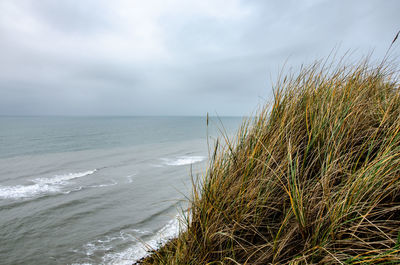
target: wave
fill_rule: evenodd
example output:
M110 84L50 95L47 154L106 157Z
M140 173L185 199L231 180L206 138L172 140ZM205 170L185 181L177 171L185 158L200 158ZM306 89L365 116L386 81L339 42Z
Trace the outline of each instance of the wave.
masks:
M124 230L113 236L107 235L101 238L90 242L84 245L82 249L73 251L84 255L95 264L99 263L103 264L126 265L130 265L144 257L148 254L148 250L156 249L161 245L165 244L169 240L177 236L179 232L179 225L178 216L176 218L170 221L158 231L154 234L147 230L131 229ZM126 248L119 252L115 252L116 245L122 246L126 246ZM145 241L141 241L142 236L149 239ZM99 260L95 261L100 253L101 263ZM72 263L81 265L84 263Z
M118 184L119 183L114 180L113 179L111 183L107 183L95 185L88 186L88 188L97 188L106 187L113 186Z
M115 255L113 251L117 246L130 246L134 243L138 241L140 237L145 236L151 236L152 234L149 230L132 229L124 229L119 231L119 232L112 236L108 235L102 236L100 239L94 240L86 244L80 249L71 250L76 253L82 254L86 256L85 260L89 260L92 262L89 264L114 264L117 259L114 255ZM78 265L82 265L85 263L72 263ZM126 264L132 264L132 260L131 262Z
M82 177L93 174L94 173L98 170L96 169L92 170L86 171L85 172L71 173L60 175L55 175L54 177L48 178L39 178L32 180L34 183L43 184L64 184L69 180L70 180Z
M178 215L176 218L170 221L163 227L153 236L148 240L144 242L140 242L131 247L124 250L118 253L111 253L107 254L103 257L103 261L105 264L124 265L130 265L136 261L148 255L149 250L157 249L160 245L163 245L169 241L169 240L178 236L180 228L179 224Z
M128 182L128 183L132 183L133 181L133 177L136 176L136 173L128 176L126 176L126 178Z
M56 193L60 192L60 191L59 187L55 186L47 185L35 184L33 185L27 185L5 186L0 186L0 199L20 199L24 198L33 197L42 194Z
M202 161L207 157L201 156L180 156L174 159L166 158L161 159L163 160L165 165L172 166L179 166L197 163Z
M89 171L59 175L49 178L37 178L30 181L36 184L26 185L0 186L0 199L21 199L42 196L55 193L63 193L67 194L71 192L71 191L62 191L62 187L71 183L67 181L93 174L98 170L94 169ZM82 189L81 186L78 190ZM76 189L72 191L75 191L78 189Z

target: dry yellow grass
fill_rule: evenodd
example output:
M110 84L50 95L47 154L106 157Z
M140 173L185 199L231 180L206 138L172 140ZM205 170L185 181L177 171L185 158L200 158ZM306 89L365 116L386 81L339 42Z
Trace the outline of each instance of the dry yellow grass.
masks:
M194 184L191 205L185 231L141 262L145 264L368 264L378 263L395 264L400 263L400 93L397 73L386 62L374 67L366 59L354 66L342 65L334 66L319 62L301 70L299 74L282 78L275 87L273 103L260 111L257 116L244 122L233 143L216 146L209 168L202 181Z

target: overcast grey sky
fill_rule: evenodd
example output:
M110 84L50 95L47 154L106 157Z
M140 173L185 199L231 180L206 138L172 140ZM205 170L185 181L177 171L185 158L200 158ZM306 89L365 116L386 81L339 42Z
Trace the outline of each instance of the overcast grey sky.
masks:
M0 115L203 115L207 112L222 115L249 115L271 95L271 77L274 82L278 71L286 61L294 67L328 55L334 47L339 45L341 52L351 49L361 56L373 50L376 58L382 57L400 26L400 0L304 0L279 0L273 1L237 0L0 0Z

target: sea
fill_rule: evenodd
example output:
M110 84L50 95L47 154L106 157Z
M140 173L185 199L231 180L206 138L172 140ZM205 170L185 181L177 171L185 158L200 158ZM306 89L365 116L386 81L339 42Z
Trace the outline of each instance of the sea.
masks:
M183 218L192 189L192 181L203 177L206 173L210 149L217 138L224 134L230 137L234 135L243 120L239 117L212 117L207 121L206 117L0 117L0 264L131 264L145 255L148 250L155 249L177 235L184 228L179 220Z

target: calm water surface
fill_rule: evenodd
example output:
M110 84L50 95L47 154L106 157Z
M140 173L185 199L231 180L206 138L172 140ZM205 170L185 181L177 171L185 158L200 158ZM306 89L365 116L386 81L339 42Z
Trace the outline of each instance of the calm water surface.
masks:
M205 118L195 117L6 117L0 117L0 264L130 264L145 254L144 244L156 247L159 242L174 236L178 230L177 214L185 195L189 194L191 186L190 169L192 164L194 174L199 174L205 170L208 156L206 136L207 131ZM236 132L242 118L221 118L224 127L228 134ZM211 119L208 134L216 138L220 124L218 119Z

